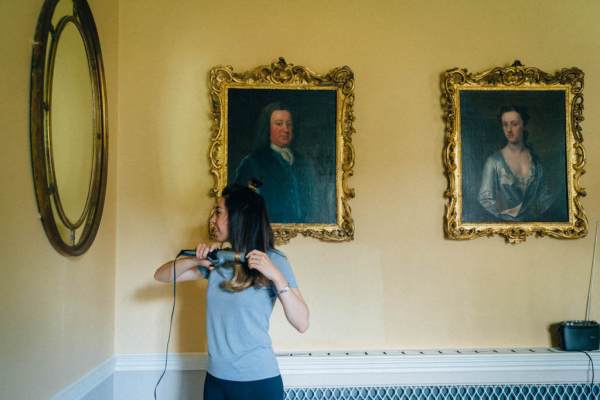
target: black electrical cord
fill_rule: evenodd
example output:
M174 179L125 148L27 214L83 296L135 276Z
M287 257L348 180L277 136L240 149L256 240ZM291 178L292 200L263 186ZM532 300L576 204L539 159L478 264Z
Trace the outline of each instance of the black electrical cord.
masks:
M154 399L157 400L157 391L158 387L166 373L167 369L168 357L168 352L171 335L175 309L176 303L176 269L175 267L177 259L179 255L173 260L173 302L170 319L169 331L168 336L165 353L165 362L163 371L158 380L155 386L154 391Z
M595 372L594 363L592 358L587 351L581 351L588 357L589 361L589 365L591 365L592 375L590 387L593 392L594 381L595 377Z

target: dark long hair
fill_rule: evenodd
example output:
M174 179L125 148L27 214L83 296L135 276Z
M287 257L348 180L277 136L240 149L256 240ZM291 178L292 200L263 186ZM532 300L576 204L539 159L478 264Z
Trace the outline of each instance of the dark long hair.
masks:
M266 105L261 111L258 117L254 145L254 150L258 150L269 146L270 142L270 126L271 116L274 111L288 111L290 114L293 122L295 122L295 117L293 112L288 105L281 102L273 102Z
M273 234L264 199L253 189L234 183L223 190L222 194L228 214L228 221L229 241L234 251L245 254L253 250L266 252L274 248ZM223 282L221 287L229 291L240 291L252 286L264 286L268 284L268 279L258 271L249 269L247 263L238 263L234 265L234 273L231 280ZM252 182L253 185L260 186L259 182Z

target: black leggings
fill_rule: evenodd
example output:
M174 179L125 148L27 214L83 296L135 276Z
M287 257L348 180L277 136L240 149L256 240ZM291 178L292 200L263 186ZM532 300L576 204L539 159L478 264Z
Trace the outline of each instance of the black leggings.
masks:
M204 400L284 400L284 392L282 380L280 374L276 377L253 381L234 381L219 379L207 373L204 385Z

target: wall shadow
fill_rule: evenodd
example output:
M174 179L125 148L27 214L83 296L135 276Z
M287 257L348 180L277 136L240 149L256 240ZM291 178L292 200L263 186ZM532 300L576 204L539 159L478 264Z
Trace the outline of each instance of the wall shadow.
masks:
M561 348L560 329L559 331L560 323L553 323L548 326L548 330L551 346L551 347L556 348Z

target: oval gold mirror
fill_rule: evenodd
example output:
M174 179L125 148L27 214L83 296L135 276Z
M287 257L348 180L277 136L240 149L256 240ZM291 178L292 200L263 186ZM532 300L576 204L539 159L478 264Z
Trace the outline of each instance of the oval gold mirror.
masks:
M36 198L44 230L54 248L64 255L81 255L90 247L97 233L102 213L106 188L107 157L106 101L103 65L98 35L91 11L85 0L46 0L40 13L34 39L31 70L30 123L31 157Z

